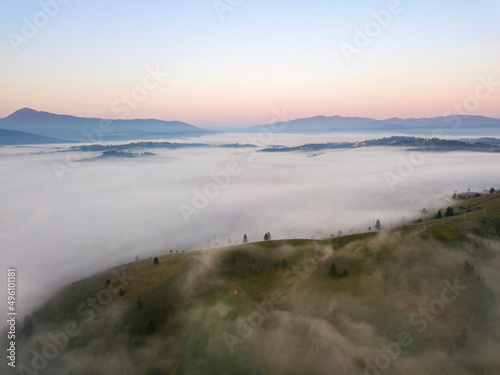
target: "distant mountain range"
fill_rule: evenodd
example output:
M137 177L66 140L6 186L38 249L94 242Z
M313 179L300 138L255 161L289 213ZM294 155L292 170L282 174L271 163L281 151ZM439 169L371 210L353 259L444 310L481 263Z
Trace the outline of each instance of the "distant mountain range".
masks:
M48 137L60 143L68 141L90 143L101 141L168 138L180 136L188 136L208 134L211 130L203 129L178 121L164 121L152 119L118 120L108 120L97 118L85 118L39 111L27 108L23 108L0 120L0 129L30 133L32 138L36 136ZM26 135L18 135L19 144L23 144ZM11 134L10 142L14 142L15 135ZM0 144L7 144L1 139Z
M132 140L148 140L179 137L195 136L219 133L254 133L269 129L271 125L262 125L239 128L235 127L201 128L179 121L166 121L151 119L117 120L108 120L97 118L85 118L39 111L27 108L23 108L0 120L0 145L28 144L41 143L65 143L74 142L93 143L101 141ZM412 119L393 118L384 120L377 120L363 117L321 116L298 119L276 124L279 133L293 133L298 134L340 132L355 132L378 133L382 132L413 133L429 133L437 129L443 130L444 135L476 132L481 133L500 132L500 119L491 118L480 116L458 116Z
M314 117L298 119L285 122L276 123L283 133L313 133L336 132L382 132L431 131L435 129L448 130L448 133L453 130L459 133L460 130L493 129L500 131L500 119L491 118L480 116L456 116L414 119L413 118L407 119L393 118L385 120L377 120L369 118L360 117L324 116L318 116ZM246 132L258 132L270 127L269 125L260 125L244 128L231 128L231 131ZM213 130L223 131L225 128L217 128Z

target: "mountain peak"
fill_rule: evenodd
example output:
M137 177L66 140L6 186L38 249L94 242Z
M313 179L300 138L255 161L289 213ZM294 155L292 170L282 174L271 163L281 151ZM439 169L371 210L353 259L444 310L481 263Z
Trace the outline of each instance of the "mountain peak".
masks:
M34 110L30 108L24 107L12 113L6 117L0 120L5 120L10 119L21 118L26 115L34 115L40 113L39 111ZM17 130L15 129L10 129L13 130Z
M30 108L25 107L25 108L20 109L14 112L13 114L20 113L27 113L31 114L33 113L37 113L39 112Z

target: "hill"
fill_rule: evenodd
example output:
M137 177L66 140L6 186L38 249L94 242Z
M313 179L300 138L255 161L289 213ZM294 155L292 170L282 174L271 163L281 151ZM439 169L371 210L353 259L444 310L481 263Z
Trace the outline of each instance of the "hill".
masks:
M159 265L151 259L141 260L120 266L65 287L26 320L18 344L18 365L48 374L408 374L500 374L500 341L498 293L500 276L500 193L458 202L455 208L458 215L387 230L316 240L282 240L253 243L217 249L159 256Z
M23 108L0 120L0 128L31 133L43 136L89 143L101 141L143 139L156 139L164 137L175 136L202 135L211 132L180 121L164 121L152 119L114 120L109 120L97 118L85 118L39 111L27 108Z
M15 145L41 144L43 144L69 143L68 141L42 136L35 134L17 131L12 130L0 129L0 146Z
M462 151L481 152L500 152L500 148L497 143L491 142L485 143L478 141L473 142L467 141L439 139L440 138L422 138L403 136L394 136L385 138L366 140L362 142L342 142L334 143L308 144L292 147L286 147L282 146L265 148L260 152L277 152L281 153L288 152L305 152L334 149L348 149L368 147L404 147L413 150L417 150L429 152Z

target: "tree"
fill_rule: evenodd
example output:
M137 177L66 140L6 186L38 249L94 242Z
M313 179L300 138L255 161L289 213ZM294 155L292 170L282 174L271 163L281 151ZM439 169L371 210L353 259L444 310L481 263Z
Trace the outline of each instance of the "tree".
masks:
M443 211L439 210L435 217L437 219L441 219L442 217L442 212Z
M465 263L464 270L468 273L474 273L474 265L469 262L467 259Z
M466 328L464 327L461 332L457 339L457 341L456 343L458 347L462 348L466 346L468 340L468 336Z
M21 335L25 335L28 337L31 335L33 326L32 322L29 316L30 315L27 315L24 320L23 327L22 325L21 331Z
M339 230L338 232L338 236L342 236L343 232Z
M173 250L169 250L170 254L172 254Z
M118 291L118 295L121 296L125 295L124 294L124 292L122 288L120 287Z
M246 234L244 234L243 238L243 242L244 244L248 243L248 239Z
M271 240L271 236L269 232L267 232L264 236L264 240L267 241Z
M147 333L150 334L154 333L156 327L153 321L150 319L147 326Z
M376 230L381 230L381 225L380 220L377 219L375 227Z
M496 190L494 190L496 189L492 187L489 191L490 194L494 194Z
M452 197L452 199L456 200L457 198L457 193L454 193Z
M343 274L342 272L342 277L348 277L349 274L348 273L347 269L344 269Z
M279 264L280 268L285 269L289 267L290 263L287 259L283 258L280 262Z
M155 257L153 263L156 265L160 264L159 263L159 261L157 257Z
M142 310L143 306L142 302L140 298L141 297L138 297L137 302L137 310L140 310L138 311Z
M138 261L139 260L139 256L137 255L136 254L135 261Z
M454 212L452 207L448 207L445 213L445 217L449 217L454 216Z
M338 277L338 273L335 262L333 262L330 268L329 272L329 276L334 277Z

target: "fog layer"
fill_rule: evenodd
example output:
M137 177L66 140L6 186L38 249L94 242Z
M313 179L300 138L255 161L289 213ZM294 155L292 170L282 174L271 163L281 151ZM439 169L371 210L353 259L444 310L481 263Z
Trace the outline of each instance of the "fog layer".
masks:
M155 150L155 156L130 159L90 160L99 154L62 152L35 154L24 153L29 149L2 148L0 160L0 235L1 268L18 267L19 309L27 313L57 287L117 264L168 252L218 246L242 241L243 234L247 234L250 242L261 240L266 232L270 232L273 239L327 237L331 234L365 231L378 219L387 227L400 223L402 218L417 219L423 207L431 211L447 204L446 199L456 190L480 190L494 186L498 181L500 155L475 153L445 153L413 154L406 150L381 148L329 151L316 155L309 153L266 154L253 149L201 149ZM271 143L263 144L249 140L252 135L238 135L240 143L253 143L260 146L297 144L297 136L275 136ZM237 141L233 134L226 139L219 135L219 144ZM334 135L322 137L323 142L345 140Z

